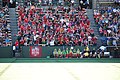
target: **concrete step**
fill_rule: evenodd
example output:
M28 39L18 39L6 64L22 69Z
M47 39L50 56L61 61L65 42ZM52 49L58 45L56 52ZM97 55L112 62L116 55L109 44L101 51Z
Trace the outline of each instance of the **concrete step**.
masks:
M15 8L9 8L10 13L9 14L10 18L9 16L10 20L11 24L10 22L11 29L12 33L11 31L12 35L12 43L16 43L15 42L17 38L15 35L15 33L16 35L18 31L17 22L17 18L15 10Z
M98 29L98 27L96 27L96 26L93 15L93 10L91 9L87 9L87 15L90 21L90 25L91 23L90 27L94 30L94 34L98 37L97 44L97 46L100 46L101 44L100 37Z
M14 18L11 17L10 20L12 21L16 21L18 19Z
M13 29L17 27L18 28L17 26L12 26L12 30Z

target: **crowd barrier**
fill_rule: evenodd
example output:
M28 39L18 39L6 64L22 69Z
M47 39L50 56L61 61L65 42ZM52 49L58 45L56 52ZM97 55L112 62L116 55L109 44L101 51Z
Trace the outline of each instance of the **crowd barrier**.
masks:
M12 56L12 47L0 47L0 58L11 58Z
M49 56L53 54L54 49L58 49L57 50L60 48L62 50L68 48L69 48L70 50L71 46L22 46L20 52L17 52L21 55L18 57L25 58L47 58L47 56ZM0 47L0 58L9 58L13 57L13 54L12 47ZM116 53L114 49L116 48L114 47L107 47L107 50L105 51L110 52L110 55L114 55ZM79 48L81 52L83 51L85 47L78 46L74 46L73 48L78 49ZM120 47L118 47L117 53L120 55ZM90 51L91 50L96 47L90 47Z

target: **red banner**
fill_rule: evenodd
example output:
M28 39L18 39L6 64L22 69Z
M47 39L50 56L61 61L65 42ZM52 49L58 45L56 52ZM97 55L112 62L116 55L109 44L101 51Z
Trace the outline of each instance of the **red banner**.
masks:
M42 48L39 46L30 46L30 57L33 58L40 58L42 54Z

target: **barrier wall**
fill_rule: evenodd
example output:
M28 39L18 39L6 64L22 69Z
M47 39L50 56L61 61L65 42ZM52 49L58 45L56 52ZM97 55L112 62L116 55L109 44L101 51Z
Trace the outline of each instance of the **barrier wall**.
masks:
M116 54L118 53L120 56L120 47L119 45L118 50L115 51L115 48L117 47L112 46L111 47L107 47L107 51L111 53L111 55L115 56L113 55Z
M51 55L53 53L54 49L57 49L57 51L60 47L61 50L68 48L70 49L71 46L42 46L41 49L42 47L41 51L42 49L41 57L39 58L46 58L46 57ZM29 47L27 46L28 47L24 46L22 48L21 54L20 52L21 56L21 57L25 58L29 58L30 56L30 45ZM85 47L77 46L73 47L76 49L78 49L79 47L80 51L83 51ZM91 51L93 47L90 47Z
M41 55L40 58L46 58L46 57L51 55L53 53L54 49L58 49L57 50L60 48L62 50L68 48L70 49L71 46L63 46L65 47L61 46L50 46L52 47L47 46L41 47L40 45L41 49L39 49L43 51L41 51ZM12 49L12 47L0 47L0 58L11 58L13 54ZM20 57L25 58L30 58L30 46L22 46L21 52L20 53ZM111 55L114 55L116 53L114 49L116 47L107 47L107 51L111 53ZM76 49L78 49L79 47L80 51L83 51L85 47L77 46L73 47ZM118 47L118 51L117 54L118 52L120 56L120 47ZM90 47L90 49L91 51L93 47Z
M0 47L0 58L8 58L12 57L12 47Z

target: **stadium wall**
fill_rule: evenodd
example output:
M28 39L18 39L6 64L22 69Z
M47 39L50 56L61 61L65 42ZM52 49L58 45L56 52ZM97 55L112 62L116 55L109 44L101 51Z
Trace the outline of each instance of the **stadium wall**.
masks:
M107 49L107 51L111 53L112 57L113 56L118 53L119 56L120 54L120 46L116 47L118 48L118 50L114 50L117 48L113 46L108 46Z
M60 48L62 50L68 48L69 48L70 50L71 46L42 46L43 47L40 46L38 47L41 47L41 54L40 58L46 58L47 56L51 56L55 48L56 49L58 50ZM0 47L0 58L9 58L13 57L12 47ZM30 54L30 46L22 46L21 49L20 56L17 57L26 58L30 58L31 57ZM114 55L116 53L114 49L116 48L114 47L107 47L107 51L111 53L111 55ZM77 46L73 47L76 49L78 49L79 47L80 51L83 51L85 47ZM120 54L120 47L118 47L118 52L116 52ZM91 50L95 47L90 47L90 51Z
M71 46L42 46L41 49L42 47L41 51L42 49L41 53L42 51L40 58L46 58L47 56L51 56L53 53L54 49L58 49L56 50L61 49L61 51L64 49L69 48L70 50ZM23 46L21 52L22 53L20 53L22 58L30 58L30 46ZM83 51L85 47L77 46L73 47L76 49L78 49L79 47L80 51ZM90 47L91 51L92 49L93 48L95 47Z
M11 58L12 56L12 47L0 47L0 58Z

